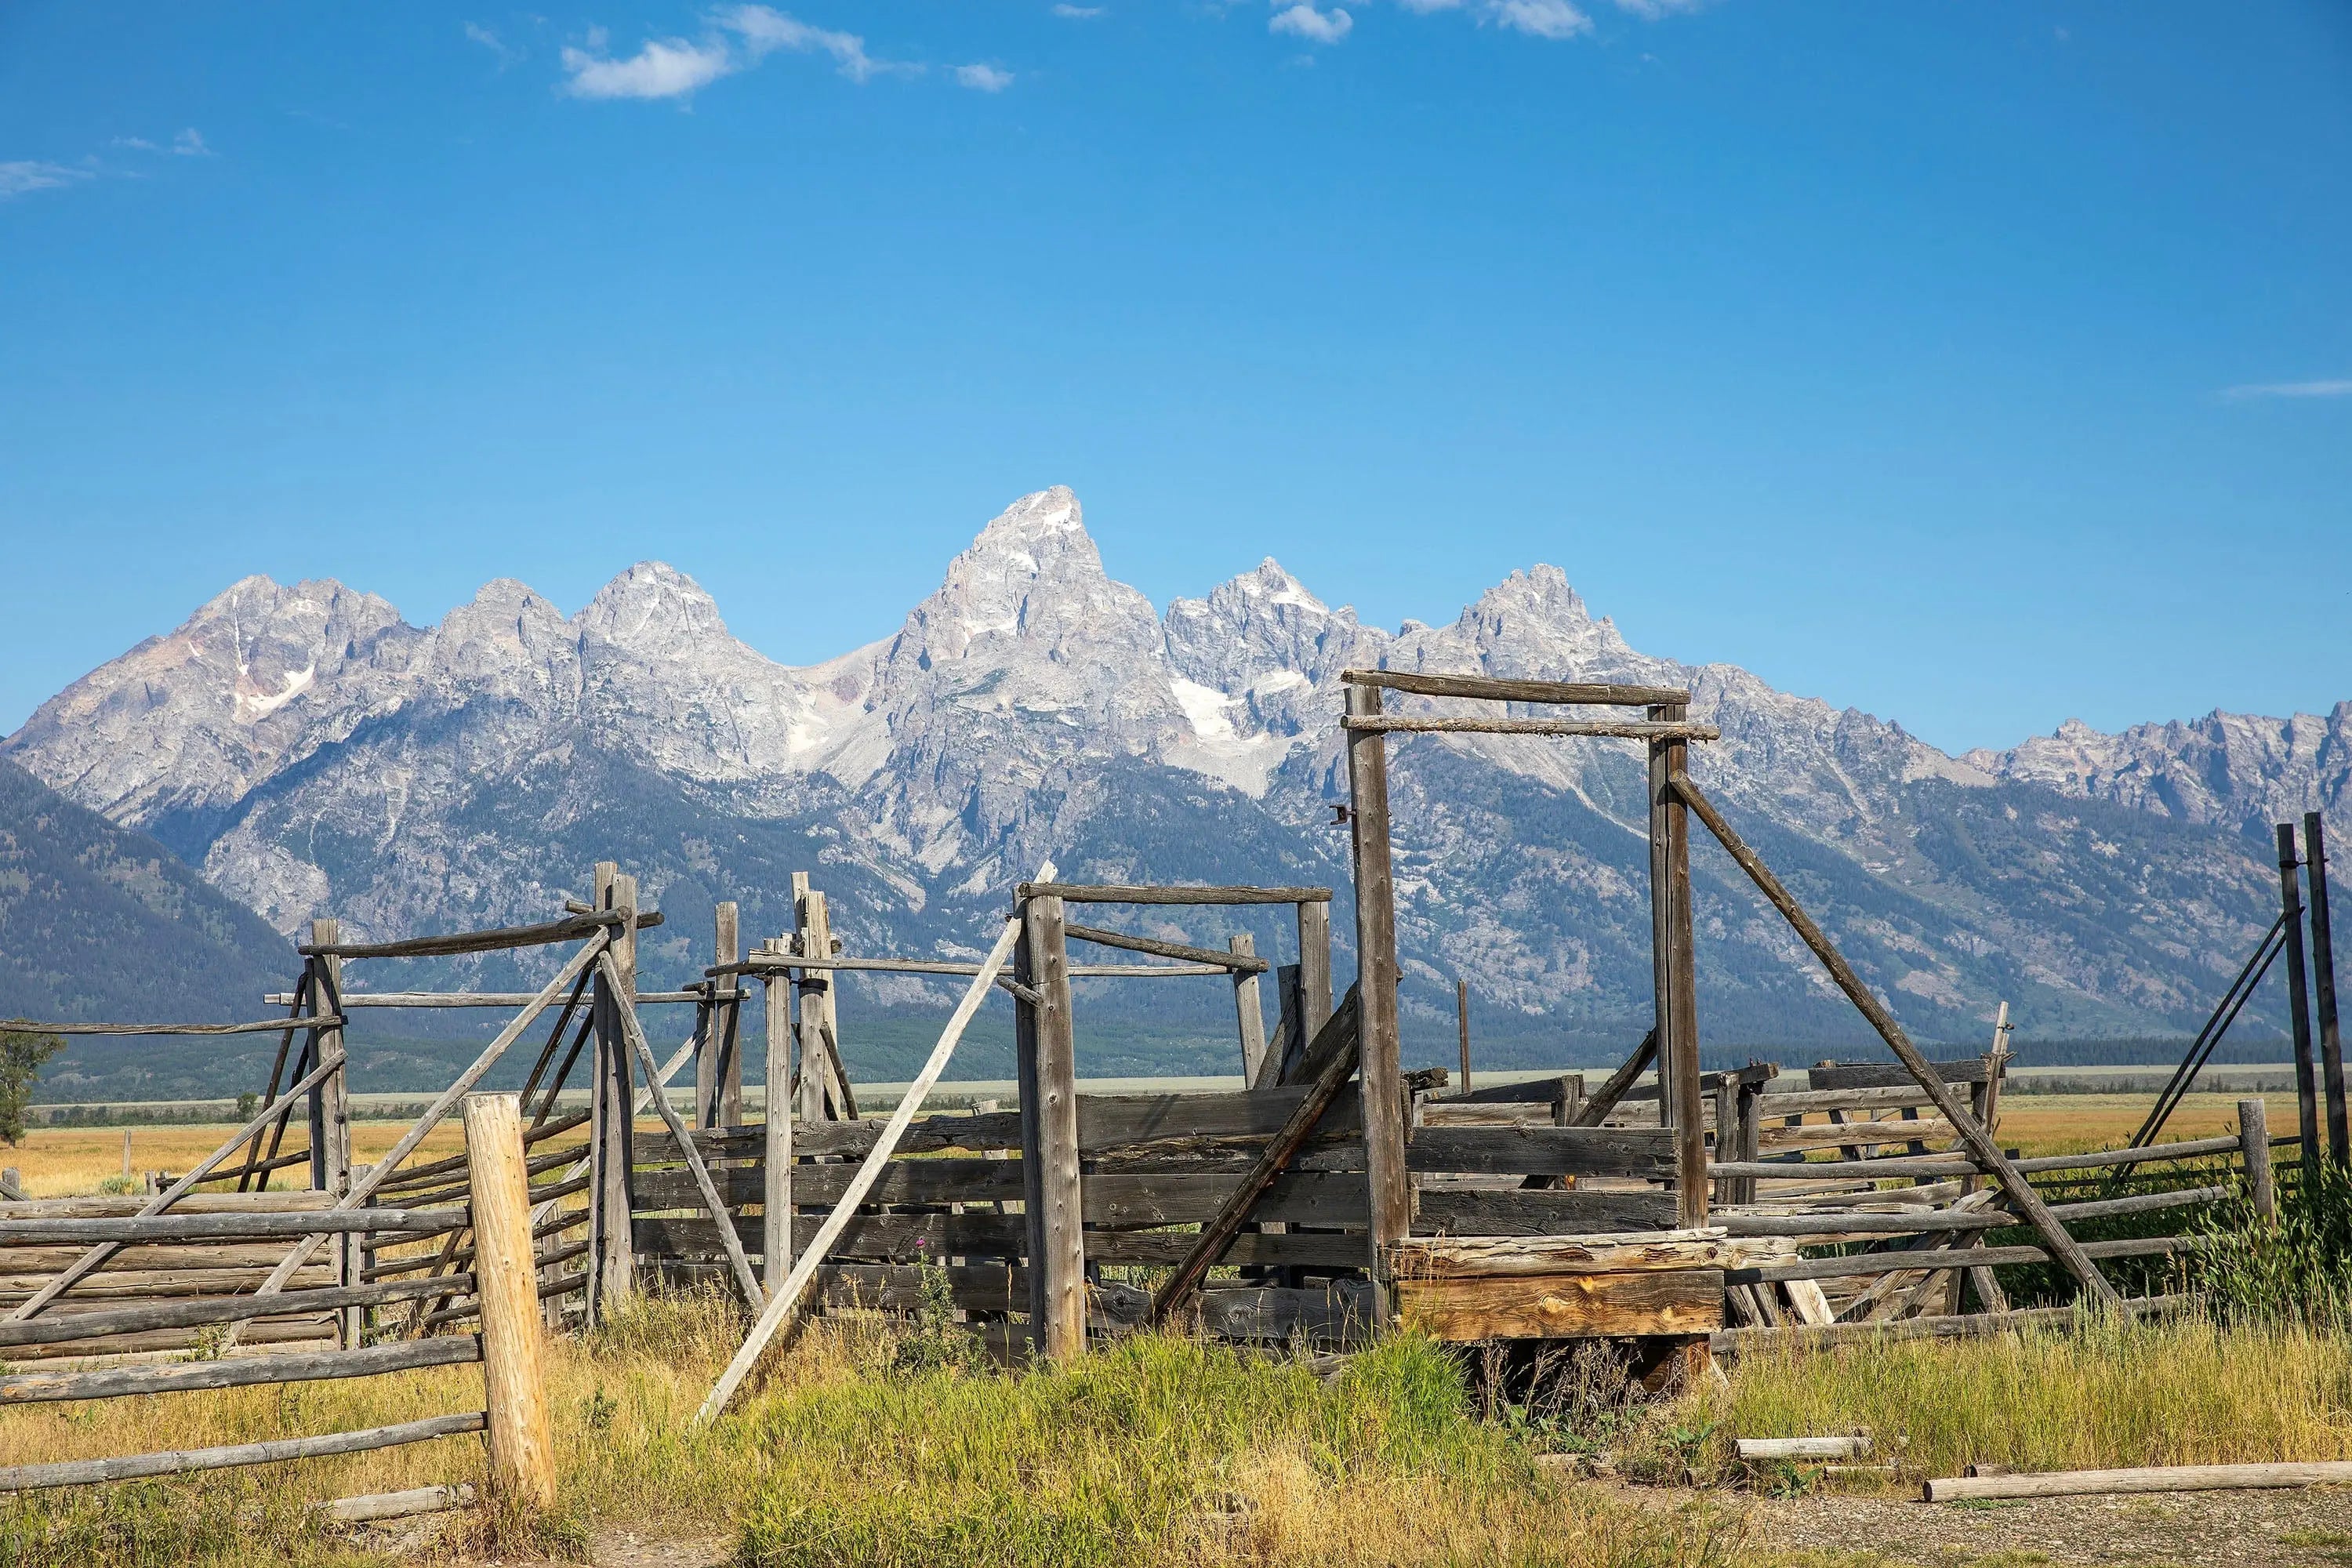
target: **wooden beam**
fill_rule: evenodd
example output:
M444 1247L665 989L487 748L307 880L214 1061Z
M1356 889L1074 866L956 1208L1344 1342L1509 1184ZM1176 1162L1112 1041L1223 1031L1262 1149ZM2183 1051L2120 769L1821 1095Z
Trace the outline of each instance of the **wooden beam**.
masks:
M1343 731L1391 733L1466 733L1628 739L1655 742L1664 739L1713 741L1721 738L1717 726L1676 721L1480 719L1409 717L1343 718Z
M441 1336L358 1349L233 1357L213 1361L68 1372L15 1371L0 1375L0 1405L78 1401L380 1375L391 1373L476 1363L482 1358L478 1336Z
M0 1492L18 1492L362 1452L485 1430L485 1414L476 1412L435 1417L357 1431L198 1449L0 1468Z
M1233 982L1236 1014L1237 1037L1243 1061L1243 1079L1245 1085L1257 1082L1267 1054L1267 1042L1258 976L1268 966L1260 959L1256 970L1245 971L1236 967ZM1229 938L1230 952L1238 959L1254 959L1254 938L1246 931Z
M1923 1500L1933 1502L1959 1500L2291 1488L2352 1484L2352 1461L2317 1461L2165 1467L1932 1479L1923 1484Z
M1123 950L1144 952L1229 970L1236 973L1254 976L1266 973L1273 965L1267 961L1255 957L1254 944L1246 949L1234 948L1224 952L1174 942L1066 923L1066 938Z
M1720 1269L1689 1268L1622 1273L1397 1279L1398 1312L1406 1323L1441 1340L1457 1342L1520 1339L1702 1335L1722 1327L1725 1285Z
M762 1255L763 1285L772 1298L791 1273L793 1201L793 1184L792 1026L789 986L774 976L763 979L766 1049L762 1176L763 1184Z
M298 945L297 952L303 955L355 959L449 956L538 945L550 945L582 939L624 925L610 910L540 924L373 943L318 942ZM656 911L639 914L632 910L633 930L660 925L663 917Z
M542 1370L538 1285L519 1096L474 1093L464 1101L463 1121L476 1249L476 1306L480 1317L491 1489L500 1498L535 1512L550 1510L557 1500L553 1449Z
M1990 1134L1951 1090L1880 1001L1861 980L1825 933L1685 774L1672 780L1675 792L1703 822L1804 942L1950 1122L1975 1159L2000 1185L2011 1205L2095 1300L2112 1303L2119 1299L2116 1291Z
M1037 897L1055 897L1066 903L1121 903L1143 905L1248 905L1329 901L1333 894L1329 888L1294 887L1141 885L1093 885L1042 882L1020 884L1015 897L1023 900Z
M1432 674L1377 669L1343 670L1342 680L1348 684L1388 689L1413 694L1545 704L1585 704L1645 707L1664 703L1687 703L1690 695L1685 689L1599 683L1578 683L1497 679L1475 675Z
M1358 928L1360 1036L1366 1148L1370 1194L1372 1265L1378 1267L1379 1248L1409 1234L1412 1210L1411 1184L1404 1157L1404 1104L1401 1077L1395 905L1384 737L1376 731L1349 732L1347 746ZM1348 713L1357 718L1378 717L1382 710L1379 686L1351 683L1346 692Z

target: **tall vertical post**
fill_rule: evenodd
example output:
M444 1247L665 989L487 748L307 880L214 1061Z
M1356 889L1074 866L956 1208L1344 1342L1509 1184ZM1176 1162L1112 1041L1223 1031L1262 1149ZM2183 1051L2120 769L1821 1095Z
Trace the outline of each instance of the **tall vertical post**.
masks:
M1263 1068L1267 1044L1258 974L1235 969L1232 974L1235 1003L1238 1037L1244 1065L1243 1080L1244 1089L1255 1083ZM1237 956L1255 957L1254 937L1247 932L1231 936L1228 943L1229 951Z
M1653 896L1654 1004L1660 1030L1657 1055L1660 1068L1662 1118L1676 1132L1678 1223L1688 1228L1704 1225L1706 1213L1706 1157L1689 871L1688 809L1668 782L1687 768L1687 742L1676 737L1650 742L1650 841ZM1652 720L1681 721L1687 709L1678 704L1651 707Z
M1045 1358L1060 1363L1080 1356L1086 1348L1087 1297L1076 1106L1074 1026L1063 900L1056 896L1031 897L1024 906L1024 930L1015 955L1016 979L1037 999L1016 998L1016 1031L1033 1346Z
M845 1111L835 1079L835 1059L827 1037L836 1034L834 983L836 977L831 970L800 969L796 990L800 1040L800 1110L803 1123L830 1119ZM793 873L793 879L797 921L796 942L802 957L820 960L831 957L832 941L825 894L810 887L807 873Z
M1471 1040L1468 1015L1468 993L1466 980L1458 978L1455 984L1460 1074L1459 1092L1467 1095L1472 1089Z
M1299 1038L1302 1043L1312 1040L1330 1016L1333 1004L1331 968L1330 909L1328 901L1312 900L1296 905L1299 948L1298 992L1300 999Z
M317 1030L313 1039L314 1060L333 1069L311 1092L309 1099L313 1188L340 1197L351 1190L352 1170L346 1051L342 1027L339 1025ZM317 968L317 1004L320 1013L338 1017L342 1015L341 960L330 954L313 959ZM339 1236L331 1250L338 1284L357 1284L358 1235ZM332 918L312 921L310 940L315 946L331 946L340 941L340 922ZM338 1316L338 1339L343 1348L354 1348L358 1342L356 1313L345 1312Z
M625 917L614 929L611 951L620 984L608 981L600 964L595 981L597 1135L593 1176L595 1217L593 1227L593 1307L599 1316L634 1295L633 1190L635 1056L625 1037L619 1009L635 1005L635 879L619 874L613 863L600 863L596 868L597 905Z
M791 989L789 984L772 972L761 974L765 1016L765 1076L762 1279L771 1296L781 1288L792 1269L793 1246L792 1054ZM771 948L779 950L785 945L779 940Z
M2330 1158L2339 1166L2352 1165L2352 1111L2347 1108L2346 1075L2338 1017L2328 904L2328 885L2324 826L2320 813L2314 811L2305 816L2305 859L2308 888L2312 970Z
M1380 1279L1386 1247L1409 1234L1412 1199L1405 1161L1394 899L1384 733L1376 730L1352 730L1347 737L1358 932L1360 1074L1370 1194L1370 1236L1375 1279ZM1345 692L1348 717L1376 718L1383 710L1381 688L1349 683Z
M2275 1189L2271 1164L2266 1101L2259 1097L2238 1101L2240 1132L2249 1200L2257 1216L2266 1221L2275 1219Z
M694 1124L698 1127L740 1126L742 1122L742 1077L740 1031L741 994L749 980L742 975L728 974L715 977L710 994L708 1023L697 1060L697 1089ZM737 964L741 959L738 904L731 900L717 903L714 913L714 964L722 967Z
M551 1432L541 1362L541 1323L519 1096L478 1093L466 1096L462 1111L476 1256L474 1263L481 1330L491 1489L500 1496L532 1510L551 1509L556 1494Z
M2296 1079L2301 1160L2306 1178L2316 1171L2321 1153L2319 1110L2305 957L2303 915L2294 832L2292 824L2278 824L2275 828L2282 888L2284 948L2287 963L2285 984Z

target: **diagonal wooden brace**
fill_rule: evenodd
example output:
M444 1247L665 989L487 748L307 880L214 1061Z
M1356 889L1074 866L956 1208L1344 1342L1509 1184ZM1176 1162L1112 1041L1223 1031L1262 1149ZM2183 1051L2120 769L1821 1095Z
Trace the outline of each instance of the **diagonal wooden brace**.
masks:
M1999 1183L2015 1212L2026 1221L2094 1300L2111 1304L2121 1299L2075 1239L2066 1232L2034 1189L2000 1150L1992 1137L1907 1037L1888 1010L1867 987L1819 926L1685 773L1677 773L1669 781L1674 791L1705 825L1821 961L1837 984L1870 1023L1950 1123L1978 1164Z

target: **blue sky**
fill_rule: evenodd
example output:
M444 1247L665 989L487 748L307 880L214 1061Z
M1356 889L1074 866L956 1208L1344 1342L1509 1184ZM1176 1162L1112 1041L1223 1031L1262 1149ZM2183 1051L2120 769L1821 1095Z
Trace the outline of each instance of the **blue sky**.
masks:
M1444 619L1515 566L1553 562L1643 649L1744 664L1780 685L1890 716L1946 747L2008 743L2076 714L2104 728L2208 710L2319 710L2352 695L2352 14L2339 0L2221 5L1616 0L1101 1L559 7L0 4L0 520L11 606L0 622L0 726L247 573L336 576L429 622L492 575L520 576L569 610L634 559L665 558L704 581L748 642L798 663L887 634L984 520L1025 489L1073 484L1112 572L1165 604L1276 554L1319 595L1381 622Z

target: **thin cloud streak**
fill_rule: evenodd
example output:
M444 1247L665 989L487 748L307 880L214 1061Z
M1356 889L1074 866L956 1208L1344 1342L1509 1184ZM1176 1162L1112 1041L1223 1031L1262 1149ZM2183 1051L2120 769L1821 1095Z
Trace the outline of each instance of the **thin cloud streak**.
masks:
M2224 389L2221 395L2227 401L2242 401L2261 399L2306 399L2352 396L2352 379L2322 379L2300 382L2243 384Z

